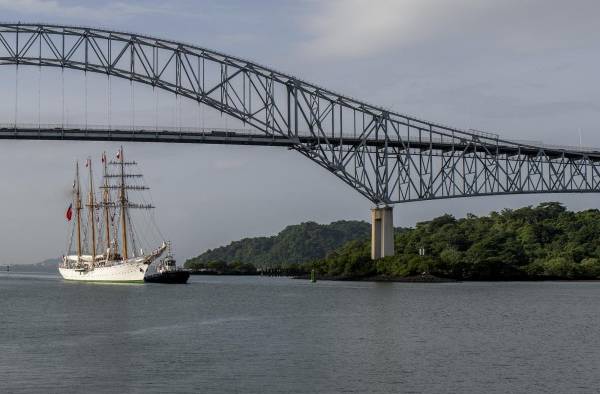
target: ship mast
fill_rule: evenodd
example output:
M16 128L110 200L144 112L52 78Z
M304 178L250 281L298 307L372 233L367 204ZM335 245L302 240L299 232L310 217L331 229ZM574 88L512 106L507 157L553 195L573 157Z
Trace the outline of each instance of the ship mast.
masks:
M122 238L122 255L124 260L128 260L128 245L127 240L126 217L126 207L127 201L125 189L125 174L124 169L125 165L123 148L121 146L120 151L120 163L121 171L120 176L121 180L120 185L120 194L121 216Z
M149 189L146 185L127 184L126 180L129 178L142 178L141 174L126 173L125 166L134 166L138 164L134 161L126 162L122 145L117 154L116 160L108 162L106 164L120 167L119 172L112 174L108 173L108 170L105 164L104 186L105 192L104 197L105 201L104 206L110 208L119 209L120 213L120 226L113 226L114 231L112 244L109 244L110 249L116 254L121 251L120 257L124 260L129 260L129 237L132 241L132 256L136 257L136 252L135 233L128 233L128 223L132 225L129 216L129 209L150 209L155 208L150 204L143 204L130 202L127 191L132 190L140 191ZM110 189L120 190L115 202L110 202ZM119 237L118 231L121 231L121 246L118 245L117 240ZM108 225L109 219L108 211L105 211L105 219ZM114 185L109 179L119 180Z
M77 223L77 249L78 261L80 260L82 251L81 244L81 213L82 205L81 207L80 189L79 166L78 162L76 162L76 199L75 203L76 207Z
M110 238L110 216L109 209L110 197L110 193L107 174L108 174L108 165L107 161L106 152L104 152L102 157L104 176L103 202L104 213L106 238L106 244L107 258L110 258L111 241Z
M92 262L95 262L96 254L96 246L95 211L94 190L93 185L92 160L88 158L86 164L89 168L89 213L89 222L91 227L92 237Z

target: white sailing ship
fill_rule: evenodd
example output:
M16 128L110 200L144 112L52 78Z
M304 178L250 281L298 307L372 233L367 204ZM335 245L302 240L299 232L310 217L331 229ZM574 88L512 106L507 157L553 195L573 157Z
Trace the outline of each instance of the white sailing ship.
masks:
M122 147L117 154L117 159L108 161L105 153L102 157L103 169L103 182L100 188L102 197L100 202L95 199L91 158L85 162L89 172L89 188L87 204L83 205L81 195L82 194L79 176L79 163L76 164L76 174L73 186L73 202L67 212L67 218L70 222L74 211L75 217L69 250L75 249L74 253L65 255L58 269L64 279L76 281L105 282L142 282L149 265L161 256L167 247L166 241L149 253L144 253L143 249L137 250L135 235L130 210L149 210L154 208L151 204L135 203L129 200L129 191L149 190L146 186L133 181L143 178L141 174L127 173L125 169L134 167L138 163L125 160ZM114 173L109 172L109 168L119 169ZM87 216L82 212L87 210ZM99 218L101 212L103 217Z

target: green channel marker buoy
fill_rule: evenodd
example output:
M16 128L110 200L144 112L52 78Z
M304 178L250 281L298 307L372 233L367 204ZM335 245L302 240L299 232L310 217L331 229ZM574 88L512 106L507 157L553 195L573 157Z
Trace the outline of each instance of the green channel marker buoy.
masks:
M315 271L313 268L311 271L311 281L312 283L316 283L316 278Z

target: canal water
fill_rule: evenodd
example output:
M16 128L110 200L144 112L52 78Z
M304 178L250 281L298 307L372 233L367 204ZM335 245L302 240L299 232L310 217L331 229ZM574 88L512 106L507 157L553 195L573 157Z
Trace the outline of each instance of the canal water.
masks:
M342 282L310 282L280 278L240 277L193 277L189 285L110 285L66 283L54 275L0 274L0 392L5 393L311 393L355 392L362 393L597 393L600 388L600 282L478 283L409 284Z

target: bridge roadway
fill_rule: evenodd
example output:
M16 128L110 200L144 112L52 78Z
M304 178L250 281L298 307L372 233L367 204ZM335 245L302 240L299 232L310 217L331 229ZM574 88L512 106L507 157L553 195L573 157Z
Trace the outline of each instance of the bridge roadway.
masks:
M56 125L0 125L0 139L25 140L101 141L134 142L180 143L271 146L304 149L309 145L317 146L322 144L353 147L362 145L375 148L381 148L385 146L403 151L433 151L434 156L454 151L484 153L490 156L503 156L510 157L519 156L534 157L543 152L546 157L576 159L581 157L583 151L592 162L600 162L600 149L550 145L533 142L511 141L497 140L495 144L485 143L490 141L475 141L457 137L440 137L420 138L413 136L401 136L396 139L362 138L351 136L336 136L331 138L305 133L290 137L275 135L269 136L260 131L250 129L186 128L146 127L133 128L121 126L108 127L104 126Z

